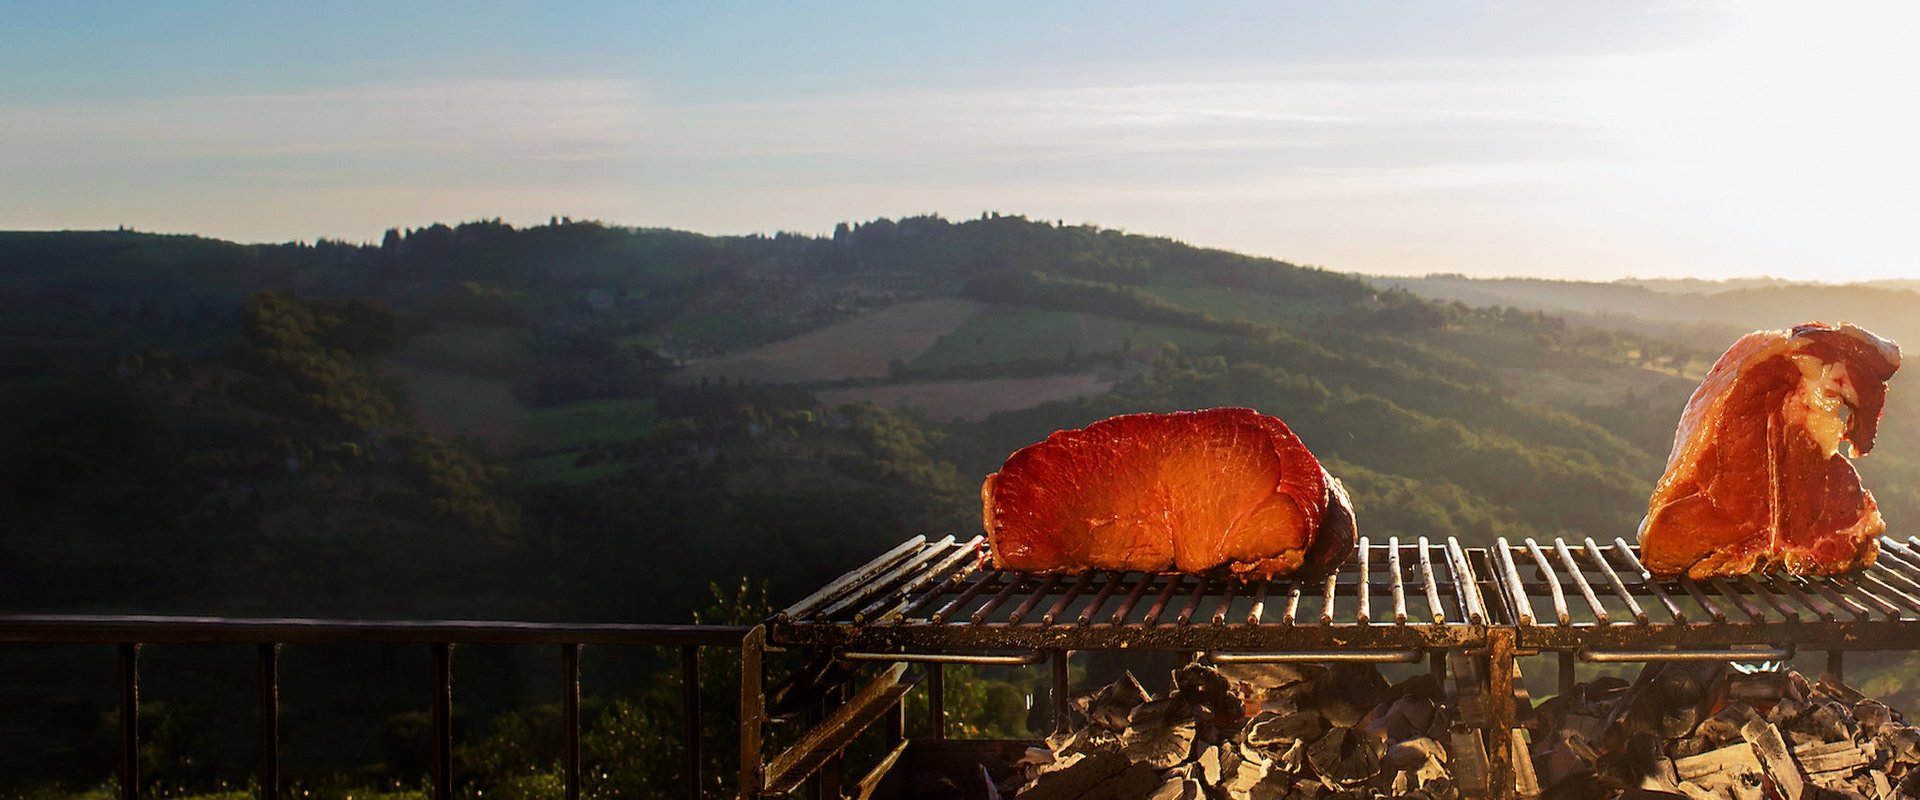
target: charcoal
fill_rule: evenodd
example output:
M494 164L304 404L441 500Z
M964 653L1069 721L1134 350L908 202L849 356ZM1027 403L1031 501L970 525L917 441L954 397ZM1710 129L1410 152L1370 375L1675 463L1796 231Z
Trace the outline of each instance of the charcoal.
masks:
M1876 732L1883 726L1890 725L1893 721L1893 710L1881 701L1870 699L1863 699L1854 704L1850 713L1863 732L1870 735Z
M1197 662L1191 662L1174 671L1173 678L1176 693L1184 700L1196 708L1216 717L1239 717L1244 705L1232 692L1228 679L1214 667Z
M1301 711L1288 714L1263 713L1257 716L1247 725L1244 738L1250 744L1264 747L1282 744L1290 740L1318 738L1327 728L1325 720L1317 713Z
M1204 794L1201 784L1192 778L1184 776L1176 776L1165 781L1148 796L1146 800L1204 800Z
M1122 751L1128 759L1137 763L1144 763L1159 769L1165 769L1186 760L1190 756L1195 737L1195 724L1191 709L1186 703L1171 699L1149 701L1136 708L1130 716L1127 728L1120 738Z
M1143 763L1137 763L1096 785L1080 796L1080 800L1136 800L1155 790L1162 782L1157 769Z
M1790 724L1791 730L1811 735L1821 742L1832 742L1850 739L1852 732L1849 727L1852 720L1851 712L1836 702L1828 701L1812 704Z
M1387 747L1381 759L1382 768L1395 770L1416 771L1425 766L1429 760L1446 761L1447 757L1445 751L1438 742L1428 738L1423 737L1397 742Z
M1336 727L1313 742L1306 750L1306 760L1316 774L1331 786L1350 786L1365 782L1379 774L1381 753L1375 740L1348 727Z
M1129 715L1133 709L1153 698L1131 673L1127 671L1121 678L1086 697L1076 699L1076 705L1091 723L1116 732L1126 729Z

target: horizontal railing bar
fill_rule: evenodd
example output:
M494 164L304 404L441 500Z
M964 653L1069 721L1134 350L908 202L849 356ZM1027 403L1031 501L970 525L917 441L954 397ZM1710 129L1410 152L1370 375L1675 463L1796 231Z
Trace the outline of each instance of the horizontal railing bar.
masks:
M567 623L467 620L353 620L161 616L51 615L0 615L0 643L294 643L391 642L489 644L687 645L738 646L749 626Z

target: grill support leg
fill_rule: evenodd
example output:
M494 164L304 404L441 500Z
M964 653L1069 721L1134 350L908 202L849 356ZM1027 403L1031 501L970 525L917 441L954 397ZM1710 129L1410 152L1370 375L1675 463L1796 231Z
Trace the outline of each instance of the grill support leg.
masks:
M266 643L257 646L259 682L259 753L258 780L261 800L278 800L277 724L278 720L278 644Z
M563 721L565 739L564 743L563 764L566 800L579 800L581 791L580 716L580 682L579 659L581 646L577 644L561 644L563 691Z
M1835 681L1844 682L1844 651L1838 650L1828 650L1826 661L1826 672L1833 677Z
M1051 699L1053 722L1054 733L1064 732L1068 727L1068 699L1069 695L1068 676L1068 650L1057 650L1050 653L1052 678L1051 687Z
M140 792L138 714L138 655L139 645L135 643L118 644L118 659L120 678L120 723L121 797L125 800L138 800Z
M929 664L928 673L929 710L929 738L936 741L945 739L944 708L944 665L939 663Z
M696 800L700 798L702 790L702 765L699 649L698 645L686 645L681 648L681 660L683 692L683 735L686 752L686 769L688 784L688 796Z
M1560 651L1558 655L1558 694L1562 696L1568 695L1573 691L1577 681L1575 672L1576 660L1575 654L1570 651Z
M1490 627L1487 632L1488 640L1488 714L1487 744L1489 767L1489 781L1491 793L1495 798L1512 798L1517 793L1513 763L1514 759L1512 730L1516 714L1514 683L1517 672L1515 658L1516 631L1506 627Z
M762 656L765 645L765 626L754 626L743 639L741 647L740 704L740 750L738 792L742 800L758 797L762 786L762 724L764 720L764 699L762 695Z

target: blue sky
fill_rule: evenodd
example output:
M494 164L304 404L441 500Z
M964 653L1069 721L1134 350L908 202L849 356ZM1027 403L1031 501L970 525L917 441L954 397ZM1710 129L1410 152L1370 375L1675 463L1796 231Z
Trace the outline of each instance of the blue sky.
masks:
M254 241L376 239L384 228L497 216L522 224L562 215L715 233L826 232L838 221L930 212L965 218L987 210L1098 224L1351 271L1569 277L1774 275L1831 280L1913 276L1917 115L1908 109L1920 68L1905 39L1920 17L1900 5L1655 1L1643 3L1481 2L1337 2L1172 4L624 3L5 3L0 31L0 229L135 227Z

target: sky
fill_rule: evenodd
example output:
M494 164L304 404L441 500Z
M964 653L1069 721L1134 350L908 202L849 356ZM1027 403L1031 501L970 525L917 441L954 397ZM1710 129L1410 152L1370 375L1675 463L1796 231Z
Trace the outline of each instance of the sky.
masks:
M1830 281L1914 277L1920 202L1919 4L1660 1L1606 3L1490 0L1160 3L544 2L113 3L0 1L0 229L112 229L192 233L250 242L379 239L384 229L486 218L535 225L556 215L715 234L828 233L837 222L934 213L961 220L987 211L1115 228L1351 272L1572 278L1769 276Z

